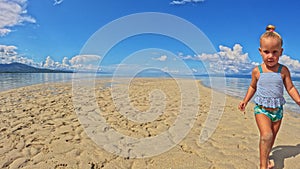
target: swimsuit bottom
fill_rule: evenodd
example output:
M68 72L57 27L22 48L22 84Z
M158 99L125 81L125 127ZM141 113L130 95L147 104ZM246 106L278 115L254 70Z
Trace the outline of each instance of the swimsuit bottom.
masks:
M275 122L281 120L283 117L283 106L278 107L278 108L273 109L275 110L267 110L263 107L259 105L256 105L254 108L254 112L255 116L257 114L264 114L271 119L272 122Z

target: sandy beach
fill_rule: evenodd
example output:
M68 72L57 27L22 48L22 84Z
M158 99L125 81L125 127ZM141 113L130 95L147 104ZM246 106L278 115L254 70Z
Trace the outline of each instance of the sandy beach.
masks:
M52 169L61 168L96 169L100 168L107 169L189 169L257 169L259 164L258 147L259 135L253 113L253 104L249 104L245 114L237 109L239 99L228 96L220 99L226 104L219 107L222 112L220 120L205 122L214 106L219 104L212 97L212 90L203 86L197 81L185 79L180 83L173 79L164 79L138 78L130 81L130 86L125 79L107 79L97 80L94 88L78 86L74 92L74 86L71 82L42 84L30 86L2 92L0 94L0 168ZM271 157L275 162L275 168L282 169L300 169L300 118L286 112L284 119L272 152ZM207 140L200 142L200 134L207 124L217 123L216 128L212 128L213 133ZM168 140L150 142L154 139L165 138L161 135L165 135ZM96 123L102 120L106 121L104 127ZM199 101L193 96L199 94ZM112 83L116 88L111 88ZM181 114L186 112L191 114Z

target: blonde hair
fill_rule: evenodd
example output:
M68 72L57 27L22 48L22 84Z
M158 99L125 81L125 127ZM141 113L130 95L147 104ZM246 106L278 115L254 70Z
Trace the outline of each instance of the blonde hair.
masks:
M266 31L265 33L261 35L260 40L260 44L261 42L261 40L264 38L270 38L268 37L274 38L279 40L281 44L281 46L283 45L283 41L279 33L275 32L275 28L277 28L273 25L269 25L266 27Z

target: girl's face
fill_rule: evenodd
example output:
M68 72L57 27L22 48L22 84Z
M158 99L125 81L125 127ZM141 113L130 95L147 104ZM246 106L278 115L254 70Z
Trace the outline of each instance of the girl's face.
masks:
M272 37L267 37L261 39L259 51L263 59L263 61L267 67L273 67L277 65L279 60L279 58L282 54L283 50L280 40L277 39Z

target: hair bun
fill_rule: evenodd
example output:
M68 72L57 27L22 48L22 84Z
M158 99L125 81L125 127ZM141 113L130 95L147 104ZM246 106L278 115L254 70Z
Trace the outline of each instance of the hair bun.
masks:
M266 27L266 31L270 31L271 32L275 31L275 28L277 28L273 25L269 25Z

